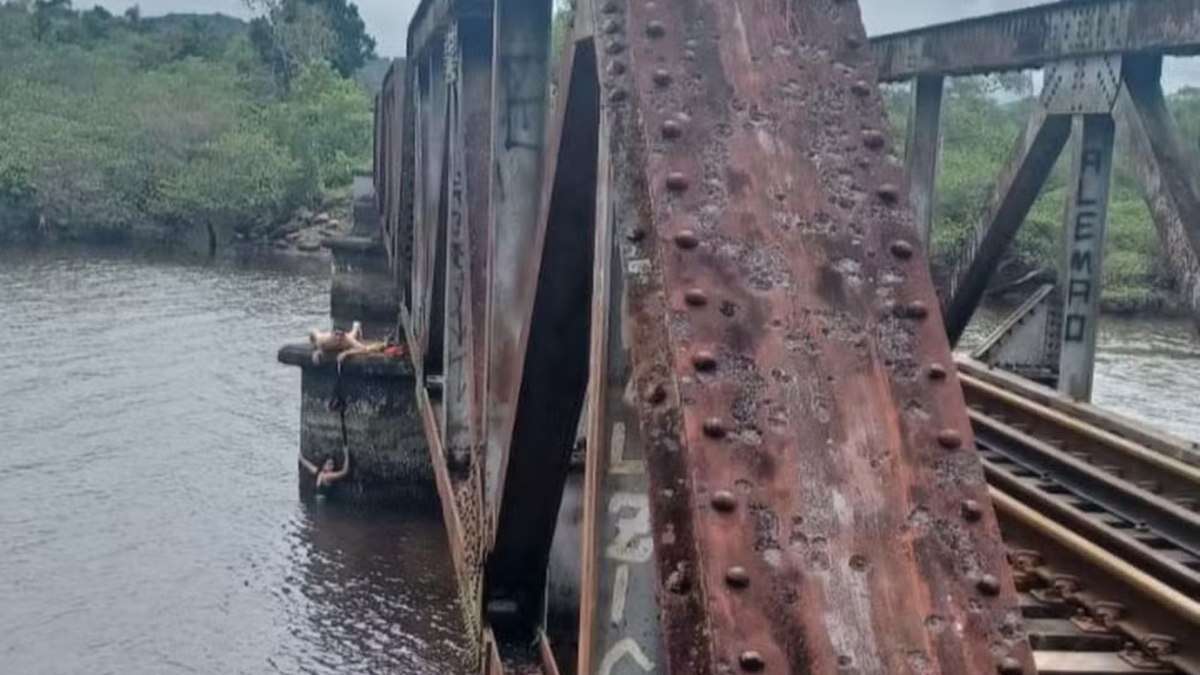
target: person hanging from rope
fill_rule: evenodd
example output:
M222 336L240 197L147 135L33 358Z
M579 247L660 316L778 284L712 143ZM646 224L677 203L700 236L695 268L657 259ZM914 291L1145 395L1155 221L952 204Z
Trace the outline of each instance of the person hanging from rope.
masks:
M341 469L335 469L335 464L332 456L326 458L323 464L319 467L300 454L299 461L302 466L315 476L315 488L318 493L324 493L335 483L346 477L350 470L350 461L348 445L343 442L343 461Z

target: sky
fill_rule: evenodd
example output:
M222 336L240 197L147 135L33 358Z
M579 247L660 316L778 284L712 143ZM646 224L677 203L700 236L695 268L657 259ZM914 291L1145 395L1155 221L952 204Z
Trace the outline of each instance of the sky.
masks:
M1045 3L1048 0L859 0L868 35L876 35ZM352 0L358 6L369 33L376 39L379 56L398 57L404 54L407 23L420 0ZM75 7L84 8L95 2L115 12L122 12L132 4L138 4L144 16L183 12L218 13L245 18L253 15L243 0L98 0L76 0ZM1164 79L1166 90L1172 91L1183 85L1200 85L1200 59L1168 59Z
M872 35L900 30L972 16L1037 4L1042 0L860 0L868 32ZM353 0L357 5L369 31L378 43L377 51L383 56L403 56L407 22L418 4L418 0ZM92 4L100 4L115 12L122 12L132 4L138 4L144 16L183 12L220 13L245 18L252 15L243 0L105 0L95 3L85 0L75 0L76 8L84 8Z

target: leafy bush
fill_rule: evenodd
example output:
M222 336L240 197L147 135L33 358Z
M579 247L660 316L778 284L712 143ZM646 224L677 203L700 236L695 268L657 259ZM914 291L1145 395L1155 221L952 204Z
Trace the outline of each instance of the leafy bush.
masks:
M61 3L41 16L11 4L0 6L0 154L0 239L29 236L36 226L67 239L110 240L132 237L181 238L209 229L246 232L287 219L295 209L320 203L325 193L349 184L353 169L370 161L372 114L367 93L322 62L303 67L289 93L277 94L270 73L250 45L244 24L230 20L117 18L103 11L74 12Z

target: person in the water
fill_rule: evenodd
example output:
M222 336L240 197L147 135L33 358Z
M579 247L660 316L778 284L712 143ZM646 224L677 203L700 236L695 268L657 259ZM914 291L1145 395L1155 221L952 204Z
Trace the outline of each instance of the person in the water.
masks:
M343 445L343 461L341 469L335 471L335 465L333 457L327 457L323 464L319 467L305 458L303 454L299 454L299 461L308 471L316 477L315 482L316 492L322 493L335 483L345 477L350 472L350 462L348 446Z

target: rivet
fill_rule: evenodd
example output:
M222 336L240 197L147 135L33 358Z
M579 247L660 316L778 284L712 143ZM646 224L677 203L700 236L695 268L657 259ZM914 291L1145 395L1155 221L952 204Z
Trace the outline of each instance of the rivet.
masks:
M959 431L947 428L940 431L937 436L937 442L943 447L947 449L957 449L961 447L963 443L962 437Z
M1021 675L1024 671L1020 661L1012 657L1005 657L998 662L997 667L997 672L1001 675Z
M711 438L717 439L725 437L727 432L723 422L719 418L713 417L707 419L703 422L702 429L705 435Z
M848 48L854 50L859 49L862 45L862 40L855 35L845 37L845 43Z
M601 7L601 13L609 14L617 12L619 8L616 2L612 0L605 1Z
M749 574L745 568L740 566L732 566L726 571L725 578L726 583L731 587L741 589L748 587L750 583L750 579Z
M610 76L619 76L625 73L627 68L625 63L621 61L612 60L607 67L607 70Z
M647 385L643 392L643 398L648 402L656 405L662 403L667 398L667 393L664 387L660 384Z
M717 365L716 357L709 350L699 350L692 357L693 366L699 371L704 372L710 372L716 369Z
M969 522L977 522L983 517L983 509L981 505L978 501L971 499L962 501L961 510L962 517Z
M692 230L685 229L678 232L674 237L674 241L679 248L685 250L689 250L697 248L699 244L699 240L697 236Z
M865 147L874 150L880 150L886 145L886 137L880 132L876 130L867 130L862 133L862 141Z
M681 191L686 190L689 186L689 181L686 175L681 172L671 172L666 175L665 184L667 188L673 191Z
M642 241L645 237L645 230L640 227L633 227L627 232L626 237L628 241L635 243Z
M665 27L660 21L652 20L646 24L645 29L646 35L652 38L662 37L665 33Z
M904 312L907 318L918 319L923 319L927 317L929 312L928 306L922 301L917 300L909 303L905 307Z
M624 43L619 40L613 40L607 44L605 50L607 54L612 55L618 54L624 51L625 47Z
M669 119L663 122L661 128L662 137L669 139L675 139L681 137L684 129L678 121Z
M878 197L884 202L888 204L896 204L899 200L899 190L896 185L889 183L884 183L878 188L877 193Z
M938 381L943 380L947 377L947 372L944 366L939 363L933 363L928 368L928 376L930 380Z
M713 508L720 512L727 513L734 511L737 505L737 501L735 496L731 491L725 490L719 490L714 492L711 498L711 504Z
M602 31L606 34L615 34L621 30L621 22L614 18L609 18L604 21L602 25Z
M850 557L849 565L853 570L861 572L866 569L868 565L868 561L866 557L860 554L855 554Z
M627 97L627 92L622 88L615 88L610 93L608 98L610 102L617 103L624 101Z
M702 307L707 305L708 301L707 295L702 289L696 288L685 290L684 299L686 304L693 307Z
M660 68L655 70L652 75L652 81L657 85L661 87L666 87L671 83L672 77L669 71Z
M995 596L999 594L1000 590L1000 582L994 575L988 574L984 574L976 583L976 587L981 594L989 596Z
M893 256L902 260L908 260L913 256L914 250L913 246L908 241L902 240L896 240L891 243L889 249Z
M856 95L862 97L869 96L872 91L872 88L870 84L864 80L858 80L851 85L851 91Z
M765 667L765 662L762 656L759 652L752 650L747 650L740 653L738 658L739 664L743 671L752 672L761 672Z

